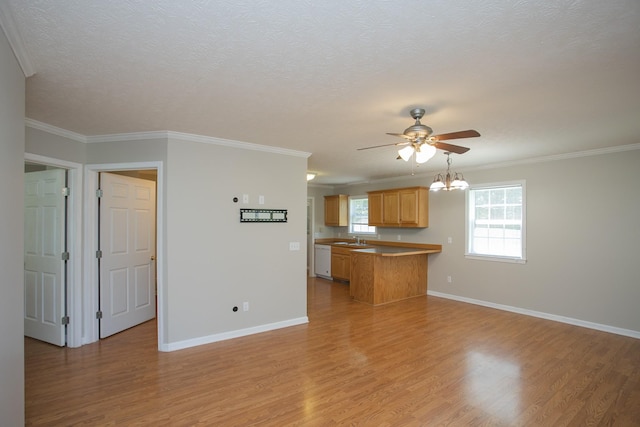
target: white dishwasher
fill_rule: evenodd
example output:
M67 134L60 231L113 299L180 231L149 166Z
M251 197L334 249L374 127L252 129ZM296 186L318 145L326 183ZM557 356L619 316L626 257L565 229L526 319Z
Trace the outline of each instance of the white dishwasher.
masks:
M331 273L331 246L329 245L315 244L315 275L324 278L332 280Z

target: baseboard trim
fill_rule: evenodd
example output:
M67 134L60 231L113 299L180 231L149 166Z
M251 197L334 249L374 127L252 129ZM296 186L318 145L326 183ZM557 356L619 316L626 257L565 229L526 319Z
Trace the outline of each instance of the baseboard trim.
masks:
M165 352L169 352L207 344L226 340L255 334L269 331L308 323L309 321L307 316L296 318L283 321L232 331L186 340L161 345L158 350Z
M610 326L552 314L531 310L480 300L429 290L427 295L478 305L501 310L554 321L601 331L634 338L640 339L640 331L636 331L627 329Z

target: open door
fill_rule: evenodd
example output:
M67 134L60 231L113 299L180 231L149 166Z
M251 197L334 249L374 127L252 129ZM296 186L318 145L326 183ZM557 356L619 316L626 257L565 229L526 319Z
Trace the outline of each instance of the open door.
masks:
M156 272L155 253L156 183L152 181L103 172L100 175L100 187L102 191L99 212L99 238L102 255L99 264L99 301L101 317L100 324L100 338L104 338L154 318L156 314L156 297L155 278Z
M24 194L25 207L24 278L24 335L59 346L66 345L65 329L66 319L65 235L65 219L66 197L64 192L66 176L66 171L61 169L25 173Z

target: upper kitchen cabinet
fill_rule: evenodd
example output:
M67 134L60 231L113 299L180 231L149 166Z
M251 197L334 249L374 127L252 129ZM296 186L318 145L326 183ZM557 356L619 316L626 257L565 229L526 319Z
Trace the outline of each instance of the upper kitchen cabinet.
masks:
M385 227L423 228L428 227L428 200L429 190L425 187L407 187L409 188L391 189L368 192L369 220L369 225L374 226Z
M325 202L324 218L326 226L348 226L348 195L341 195L324 196Z

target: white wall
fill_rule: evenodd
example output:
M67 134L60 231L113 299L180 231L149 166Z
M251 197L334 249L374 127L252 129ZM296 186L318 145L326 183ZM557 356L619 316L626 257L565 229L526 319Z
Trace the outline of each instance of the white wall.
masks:
M379 229L382 240L396 240L399 234L404 241L443 244L443 252L430 257L428 290L586 322L640 334L640 258L637 253L640 242L640 192L637 187L640 182L640 145L629 151L481 170L462 171L469 182L475 184L526 179L527 203L527 264L517 264L472 260L464 258L465 200L462 192L439 192L430 194L430 228L421 230ZM367 190L415 185L430 186L432 175L388 182L346 187L335 189L348 194L361 194ZM446 282L447 275L452 275L453 283ZM447 244L447 237L452 237L453 243Z
M0 28L0 200L3 200L0 218L0 270L1 274L0 293L0 424L8 426L24 426L24 360L23 295L23 198L25 79L2 30Z
M216 340L261 328L277 327L306 322L306 158L195 142L169 139L167 173L167 286L165 293L168 306L168 340L170 348L178 348ZM288 223L239 223L239 208L288 209ZM300 251L289 251L289 242L300 242ZM241 304L249 301L250 310L243 313ZM249 204L242 204L243 193L249 195ZM266 199L264 205L257 204L260 194ZM231 311L234 306L240 307L238 312ZM238 203L233 202L234 197L240 198Z
M163 233L165 237L162 292L163 299L162 350L171 350L279 327L306 322L306 173L307 157L304 153L282 154L200 142L208 138L177 140L170 132L168 138L82 143L27 127L27 146L30 153L77 161L94 165L119 163L161 161L165 166L163 184L165 191L164 204L159 206L165 219ZM288 209L288 223L239 224L239 211L241 207ZM233 196L242 199L243 193L250 196L250 204L232 203ZM300 242L300 251L289 251L289 242ZM248 312L242 312L242 304L245 300L251 305ZM265 205L258 205L258 195L265 195ZM237 313L232 311L233 306L241 307Z
M82 142L29 126L25 128L25 152L51 158L63 160L80 164L86 163L86 158L87 144Z

